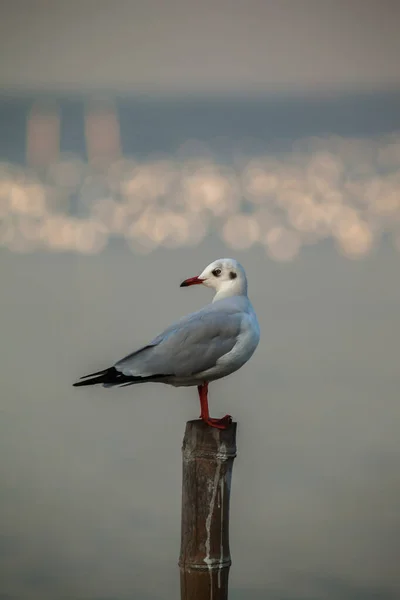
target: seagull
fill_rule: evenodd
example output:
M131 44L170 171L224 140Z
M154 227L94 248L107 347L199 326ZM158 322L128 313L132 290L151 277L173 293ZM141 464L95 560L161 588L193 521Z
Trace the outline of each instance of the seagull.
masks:
M214 261L205 268L200 275L184 280L179 287L202 285L216 290L212 302L200 310L184 317L166 329L149 343L117 362L109 368L82 377L74 386L87 386L100 384L104 387L126 386L146 382L160 382L177 387L184 386L197 386L201 409L200 419L210 426L219 429L226 429L232 421L230 414L220 419L210 418L208 403L208 386L209 382L222 378L238 370L250 359L259 344L260 330L255 312L247 294L247 279L243 267L235 259L225 258Z

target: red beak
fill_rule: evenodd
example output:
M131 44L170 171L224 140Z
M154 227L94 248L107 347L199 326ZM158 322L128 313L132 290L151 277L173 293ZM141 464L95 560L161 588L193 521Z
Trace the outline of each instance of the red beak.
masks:
M204 280L196 276L185 280L180 284L180 287L186 287L194 285L198 285L202 284Z

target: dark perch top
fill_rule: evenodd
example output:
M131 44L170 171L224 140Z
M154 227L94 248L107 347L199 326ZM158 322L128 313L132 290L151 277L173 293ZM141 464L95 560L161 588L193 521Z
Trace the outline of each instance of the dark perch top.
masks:
M236 455L236 423L232 423L225 431L208 426L201 420L187 422L182 451L183 459L182 512L181 549L179 564L181 573L181 600L228 600L228 578L231 561L229 545L229 506L233 461Z

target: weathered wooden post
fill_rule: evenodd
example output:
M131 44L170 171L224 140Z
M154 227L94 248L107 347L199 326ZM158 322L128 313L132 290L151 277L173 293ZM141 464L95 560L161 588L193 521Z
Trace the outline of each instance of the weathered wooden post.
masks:
M228 600L228 579L231 562L229 543L229 513L230 495L233 461L236 455L236 423L232 423L226 430L220 430L209 426L199 419L187 423L182 449L183 459L181 549L179 562L181 578L181 600Z

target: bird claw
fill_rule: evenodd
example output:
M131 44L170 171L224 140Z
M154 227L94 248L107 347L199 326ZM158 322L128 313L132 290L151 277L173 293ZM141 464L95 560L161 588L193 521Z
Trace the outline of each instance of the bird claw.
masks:
M212 427L217 428L221 430L223 430L227 429L232 422L232 417L229 415L225 415L224 417L219 419L215 418L210 418L204 421L207 424Z

